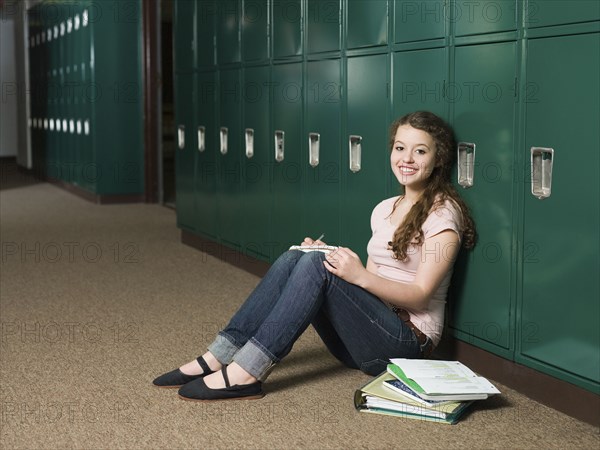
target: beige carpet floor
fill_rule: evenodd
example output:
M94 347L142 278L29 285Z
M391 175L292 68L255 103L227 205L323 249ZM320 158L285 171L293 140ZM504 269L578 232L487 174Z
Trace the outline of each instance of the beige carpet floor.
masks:
M328 353L311 328L302 336L286 360L274 371L265 386L267 394L263 400L203 404L181 401L173 390L161 390L150 385L153 378L199 355L257 283L258 278L181 243L174 211L158 205L94 205L50 184L36 182L4 167L0 195L0 225L2 252L0 287L1 340L0 359L1 448L55 449L236 448L429 448L600 448L599 429L532 401L498 383L503 395L477 403L459 424L453 426L360 413L353 408L353 392L371 377L341 366Z

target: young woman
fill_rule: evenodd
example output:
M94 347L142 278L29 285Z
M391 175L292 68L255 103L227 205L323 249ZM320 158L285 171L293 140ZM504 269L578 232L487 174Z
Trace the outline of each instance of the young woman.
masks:
M429 112L416 112L397 119L390 128L391 170L403 189L403 195L384 200L374 208L371 218L372 236L368 244L368 260L365 268L354 251L343 247L329 253L292 250L281 255L224 329L216 337L202 356L154 380L154 385L162 387L180 387L178 395L187 400L214 400L238 398L259 398L263 396L262 383L276 364L289 353L298 338L311 323L332 354L346 365L372 375L382 373L391 357L426 358L439 341L442 332L445 300L454 261L461 245L471 249L475 240L475 227L466 206L452 186L451 177L455 147L452 130L443 120ZM325 244L307 237L301 245Z

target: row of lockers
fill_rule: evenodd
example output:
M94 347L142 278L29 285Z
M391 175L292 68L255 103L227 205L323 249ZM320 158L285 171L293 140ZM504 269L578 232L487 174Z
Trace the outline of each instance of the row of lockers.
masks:
M30 95L30 128L34 169L39 175L71 184L101 198L104 196L142 194L144 187L144 171L142 77L141 4L140 0L117 2L98 0L63 1L43 1L28 11Z
M178 24L175 28L176 56L176 71L185 72L199 68L232 63L294 58L304 55L388 46L423 46L438 41L444 42L452 37L467 43L482 39L482 35L503 33L516 36L517 30L526 30L530 32L550 26L600 20L600 7L596 1L538 0L525 2L517 0L438 0L416 1L390 0L245 0L183 0L177 2L175 14Z
M600 25L599 21L545 29L540 36L474 45L447 45L429 49L344 55L313 58L304 53L301 60L274 64L250 64L176 73L176 131L180 146L176 152L178 225L183 229L270 262L282 251L306 236L325 234L327 242L351 247L365 259L365 247L371 233L368 219L374 204L399 192L390 174L387 127L394 117L419 109L431 110L451 122L462 145L457 150L465 162L457 166L456 183L473 212L480 236L476 250L462 254L456 268L449 308L449 328L455 336L482 348L599 393L600 389L598 343L599 290L593 274L599 270L597 255L599 219L598 148L600 53ZM586 192L586 205L573 201L578 192ZM572 231L577 226L577 241L562 239ZM570 286L577 285L579 294L574 296ZM570 298L567 312L564 307L564 298ZM578 352L567 351L575 345Z

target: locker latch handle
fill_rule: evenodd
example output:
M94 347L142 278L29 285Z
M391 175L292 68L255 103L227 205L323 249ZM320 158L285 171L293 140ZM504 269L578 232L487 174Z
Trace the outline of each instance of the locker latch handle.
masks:
M351 171L355 173L361 170L361 149L362 137L357 135L349 135L349 167Z
M178 145L179 149L184 149L185 145L185 126L183 125L179 125L178 128Z
M252 158L254 154L254 129L249 128L245 128L245 153L247 158Z
M532 195L541 200L550 197L552 184L552 174L554 155L554 149L550 148L531 147L530 151L531 155L531 191Z
M200 152L204 152L205 150L205 126L198 126L197 135L198 133L198 151Z
M228 128L226 127L220 127L220 153L224 155L227 153L228 149Z
M309 163L312 167L316 167L319 163L319 157L320 137L320 133L310 132L309 135Z
M280 162L284 160L284 154L285 136L285 132L281 130L277 130L274 132L275 156L275 161Z
M474 180L474 171L476 147L476 143L462 142L458 143L457 157L458 179L458 184L464 188L469 188L473 186Z

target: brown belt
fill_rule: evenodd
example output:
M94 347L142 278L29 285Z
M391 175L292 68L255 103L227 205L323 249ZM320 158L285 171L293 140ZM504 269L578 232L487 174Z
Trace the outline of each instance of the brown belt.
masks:
M413 324L410 320L410 316L408 312L404 309L393 306L392 305L392 309L403 322L412 330L416 337L421 347L422 351L422 358L428 358L434 349L432 340Z

